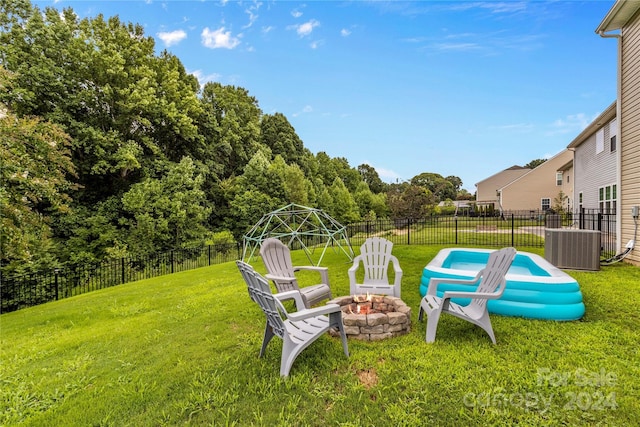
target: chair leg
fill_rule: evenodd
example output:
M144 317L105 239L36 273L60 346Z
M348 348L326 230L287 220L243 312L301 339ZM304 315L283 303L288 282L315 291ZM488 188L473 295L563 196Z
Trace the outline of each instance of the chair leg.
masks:
M266 324L263 341L259 356L260 358L264 355L266 348L268 344L273 337L274 335L272 328L270 327L268 323Z
M284 339L281 357L281 362L280 375L284 377L288 376L291 368L295 360L302 350L303 348L299 346L294 345L290 340Z
M346 332L345 332L341 316L341 313L329 313L330 320L330 324L338 329L341 337L343 350L346 356L349 357L349 354L347 342Z
M496 343L495 335L493 331L492 326L488 312L485 311L485 312L481 318L477 321L477 325L487 332L493 343L493 344L497 344Z
M438 324L441 311L440 309L436 309L430 312L427 312L426 340L427 343L431 343L435 341L436 332Z

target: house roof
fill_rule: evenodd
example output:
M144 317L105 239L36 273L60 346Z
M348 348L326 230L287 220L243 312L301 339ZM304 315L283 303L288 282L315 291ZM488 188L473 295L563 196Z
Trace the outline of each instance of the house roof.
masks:
M633 17L640 8L640 2L636 1L620 0L616 0L615 4L614 4L595 31L599 34L620 29Z
M476 187L481 183L490 179L506 171L517 170L525 170L530 171L531 169L526 167L515 165L512 166L492 175L489 177L482 180L475 184Z
M501 191L519 181L525 179L530 175L537 172L543 168L546 168L549 163L549 161L563 155L566 153L571 152L567 149L566 149L548 159L543 163L539 165L535 168L530 170L526 173L510 182L505 185L498 190ZM562 169L570 164L573 165L573 158L572 160L573 155L571 155L571 160L563 164L558 170L566 170Z
M566 147L569 148L574 148L580 145L584 142L593 134L606 123L610 121L616 117L616 100L611 105L594 120Z
M568 170L572 168L573 166L573 159L572 159L566 163L560 167L559 166L558 171L562 171L563 172Z

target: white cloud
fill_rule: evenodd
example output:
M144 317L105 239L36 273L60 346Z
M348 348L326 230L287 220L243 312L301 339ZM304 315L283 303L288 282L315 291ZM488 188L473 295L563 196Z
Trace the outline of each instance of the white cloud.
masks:
M324 44L324 41L322 40L318 40L310 43L310 47L313 49L317 49L320 46Z
M303 13L297 10L293 10L291 13L291 14L294 18L298 18L302 16L303 14Z
M494 126L490 126L489 129L493 131L506 131L518 133L527 133L532 131L534 127L532 124L528 123L514 123L516 124L498 125Z
M586 128L589 124L597 115L590 118L584 113L577 113L555 120L551 126L551 131L547 133L550 135L561 134L573 133L577 133L581 131Z
M261 2L254 2L254 4L246 9L245 10L245 14L246 12L249 17L249 23L242 28L248 28L252 26L254 22L258 19L258 17L257 13L262 4Z
M293 113L292 115L293 117L297 117L302 114L307 114L313 112L313 107L309 105L305 105L302 109L301 111Z
M392 170L375 166L373 166L370 162L364 161L363 164L367 164L373 167L376 171L381 180L388 183L392 183L403 180L399 174Z
M301 36L302 37L310 35L313 31L313 29L319 26L321 24L316 20L311 20L305 23L299 25L295 27L297 34Z
M236 47L240 44L240 38L232 36L230 31L225 31L225 26L213 31L206 27L201 34L202 44L206 47L214 49L221 48L232 49Z
M347 29L342 29L340 32L341 36L346 37L350 35L351 33L351 31Z
M177 44L186 38L187 38L187 33L182 30L177 30L169 32L161 32L157 33L158 38L162 40L164 44L168 47Z
M221 80L220 79L220 75L216 73L208 74L204 74L202 70L196 70L192 72L189 73L195 76L202 87L205 83Z

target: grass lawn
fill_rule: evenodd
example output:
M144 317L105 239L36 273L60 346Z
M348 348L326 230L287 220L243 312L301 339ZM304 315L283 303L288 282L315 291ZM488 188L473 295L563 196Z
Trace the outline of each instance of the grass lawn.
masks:
M600 272L568 272L581 284L587 313L580 322L558 322L491 316L498 344L494 346L483 330L452 316L442 315L435 344L425 344L425 324L417 321L420 298L418 288L422 269L442 247L395 245L394 250L404 271L402 298L413 309L411 334L379 342L349 341L350 357L345 358L338 338L322 337L296 359L288 379L279 378L280 339L273 339L264 358L258 359L265 319L258 306L251 302L234 262L131 283L11 313L0 315L0 425L70 426L101 425L126 426L197 425L313 426L434 425L583 425L632 426L640 419L639 351L640 345L640 268L621 264L605 267ZM328 252L321 264L328 266L334 295L349 294L347 273L350 263L344 254ZM295 264L309 264L302 253L294 252ZM303 275L300 282L310 284L315 275ZM261 273L265 271L260 261L251 261ZM542 249L529 250L542 255Z

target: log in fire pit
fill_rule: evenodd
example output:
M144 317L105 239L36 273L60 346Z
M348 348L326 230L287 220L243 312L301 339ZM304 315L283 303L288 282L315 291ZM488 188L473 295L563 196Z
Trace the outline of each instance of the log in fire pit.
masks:
M343 323L347 337L368 341L376 341L398 336L409 333L411 325L411 309L398 297L375 295L355 295L336 298L328 302L341 305L343 314ZM334 330L330 332L333 336L337 335Z

